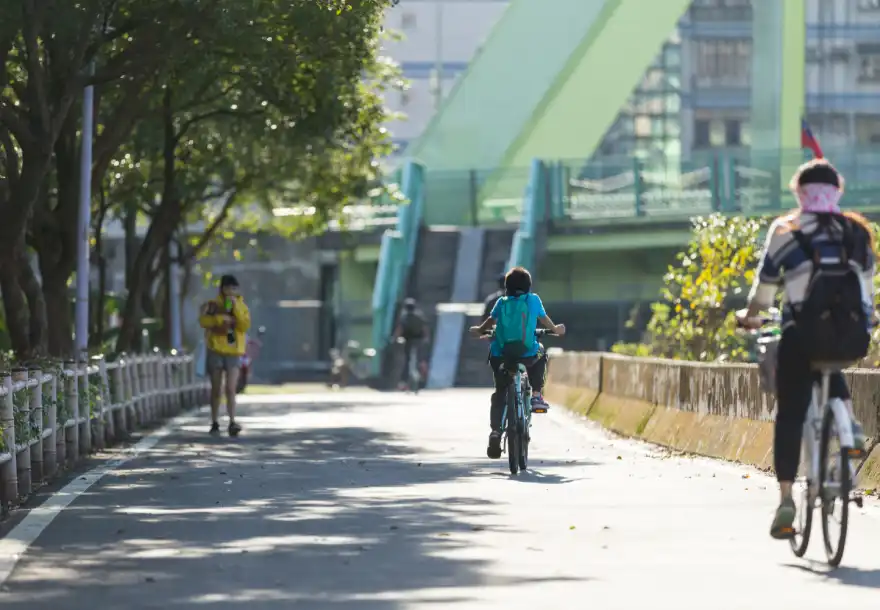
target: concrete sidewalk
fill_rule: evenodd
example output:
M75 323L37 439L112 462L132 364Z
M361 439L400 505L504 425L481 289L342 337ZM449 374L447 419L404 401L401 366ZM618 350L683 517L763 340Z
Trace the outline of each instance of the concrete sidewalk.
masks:
M536 421L532 450L534 471L512 479L503 460L493 462L484 457L488 415L486 392L430 392L417 396L348 392L337 394L252 397L240 409L245 432L237 439L207 437L205 422L184 425L150 451L103 478L56 518L27 552L0 594L3 609L185 608L350 610L542 608L548 610L589 607L626 610L634 608L740 610L751 607L805 610L836 605L871 607L880 597L880 514L874 504L851 514L851 531L843 568L828 574L821 565L795 559L786 545L767 536L775 495L774 482L756 471L704 460L681 458L620 439L556 411ZM816 528L809 557L822 560L821 528Z

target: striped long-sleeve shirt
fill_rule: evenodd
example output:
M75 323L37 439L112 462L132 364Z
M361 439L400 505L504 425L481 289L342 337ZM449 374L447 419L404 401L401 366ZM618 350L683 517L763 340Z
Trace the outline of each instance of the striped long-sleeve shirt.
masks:
M820 227L815 213L794 213L788 216L778 218L771 224L751 291L748 299L764 309L772 307L778 288L783 287L782 327L785 328L793 323L792 307L801 304L805 299L814 264L798 243L793 231L798 229L811 240L811 244L823 262L838 262L840 258L840 241L843 229L841 217L834 218L830 225L830 237L825 230L817 231ZM862 287L862 300L868 321L872 324L874 307L873 280L875 269L875 261L868 232L859 224L851 222L855 246L852 257L849 262L859 275Z

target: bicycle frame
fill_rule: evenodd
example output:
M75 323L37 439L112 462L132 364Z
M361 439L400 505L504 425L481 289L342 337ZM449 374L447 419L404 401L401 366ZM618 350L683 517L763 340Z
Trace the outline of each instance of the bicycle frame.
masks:
M830 408L835 420L836 431L842 448L853 448L854 440L852 432L852 421L845 403L841 398L829 398L830 376L836 371L822 370L821 383L814 384L811 401L804 424L803 445L806 459L807 469L806 475L809 483L811 499L815 499L818 494L820 471L820 448L822 426L825 413ZM851 463L850 471L854 483L856 471L853 458L849 458Z

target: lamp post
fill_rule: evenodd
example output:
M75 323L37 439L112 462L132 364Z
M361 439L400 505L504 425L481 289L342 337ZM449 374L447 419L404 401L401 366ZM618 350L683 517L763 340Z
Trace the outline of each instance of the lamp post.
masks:
M77 227L76 297L75 304L75 351L77 358L87 354L88 344L89 311L90 247L91 193L92 150L94 129L94 87L90 84L85 87L83 97L82 140L81 144L79 205ZM88 72L89 76L94 75L94 63L91 63Z

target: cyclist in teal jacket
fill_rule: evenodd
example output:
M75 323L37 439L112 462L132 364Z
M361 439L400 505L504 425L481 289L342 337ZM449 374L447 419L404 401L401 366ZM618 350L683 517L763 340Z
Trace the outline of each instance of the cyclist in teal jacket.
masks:
M525 321L526 333L534 335L539 322L544 327L560 336L565 335L565 325L555 324L547 314L539 296L531 291L532 280L529 272L521 267L514 267L505 276L505 296L498 299L493 308L490 315L481 325L470 328L471 333L479 336L487 332L497 325L504 325L503 313L504 309L503 304L507 299L525 299L528 311ZM501 456L501 423L507 386L509 379L501 369L503 363L502 348L496 335L490 347L489 363L492 368L495 388L491 399L490 422L491 430L487 451L488 458L496 459ZM532 404L547 407L542 395L547 365L547 356L541 345L535 340L531 348L521 355L521 359L527 368L530 383L533 390Z

